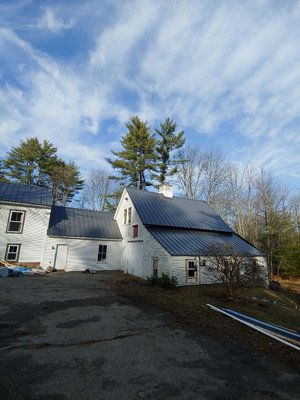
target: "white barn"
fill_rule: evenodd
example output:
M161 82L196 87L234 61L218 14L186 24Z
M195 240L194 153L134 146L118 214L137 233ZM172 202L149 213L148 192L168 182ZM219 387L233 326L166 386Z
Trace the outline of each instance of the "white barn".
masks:
M266 259L263 253L235 233L205 202L173 197L172 186L163 185L159 193L144 191L128 188L123 193L114 216L110 213L54 206L50 205L48 189L12 184L0 183L0 218L1 222L0 251L0 258L16 263L31 265L36 262L44 268L52 267L69 271L82 271L88 268L96 270L122 270L130 274L144 278L155 274L160 275L164 272L176 276L180 285L188 285L212 283L215 279L204 266L212 245L219 246L229 245L238 253L255 259L260 268L260 275L267 277ZM12 232L6 227L13 223L11 215L20 220L17 231ZM43 200L38 200L37 191L44 194ZM23 199L20 195L22 191L27 193L27 197ZM15 214L19 209L21 214Z

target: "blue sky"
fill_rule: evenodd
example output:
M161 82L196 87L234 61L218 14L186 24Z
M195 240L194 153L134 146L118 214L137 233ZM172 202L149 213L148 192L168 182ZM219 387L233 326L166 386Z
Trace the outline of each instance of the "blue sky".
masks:
M176 121L179 129L185 129L188 144L204 149L223 149L225 155L243 165L249 162L258 167L263 166L294 190L299 192L300 172L300 1L266 0L237 1L173 0L86 0L58 1L0 0L0 157L4 157L7 151L22 139L33 136L49 140L58 147L59 153L66 160L74 160L81 168L84 175L89 169L107 167L105 160L111 149L119 149L119 139L125 131L124 124L132 115L138 115L153 127L168 116Z

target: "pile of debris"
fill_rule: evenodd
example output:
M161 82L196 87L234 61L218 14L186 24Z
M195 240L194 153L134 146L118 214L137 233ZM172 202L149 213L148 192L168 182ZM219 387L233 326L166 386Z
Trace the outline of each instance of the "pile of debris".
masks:
M33 268L25 266L19 266L13 265L5 261L0 260L0 277L20 277L28 275L38 275L45 274L44 270L40 268Z

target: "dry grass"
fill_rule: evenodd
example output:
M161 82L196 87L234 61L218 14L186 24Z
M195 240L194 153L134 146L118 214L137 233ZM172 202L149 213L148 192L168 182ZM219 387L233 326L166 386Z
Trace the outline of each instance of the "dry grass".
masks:
M280 284L283 288L288 290L299 294L300 296L300 279L293 279L293 280L277 278L278 277L274 277L274 280L278 280Z
M299 297L296 293L285 290L275 292L262 288L246 288L241 291L237 299L228 301L224 295L224 289L219 285L207 285L199 287L181 287L174 290L167 290L157 287L147 286L143 280L125 275L122 279L114 283L122 293L132 299L156 305L175 314L179 321L193 326L193 328L211 335L218 336L220 340L224 338L237 342L249 348L253 351L299 371L299 352L249 328L227 317L210 310L206 305L207 303L222 307L226 307L243 312L251 316L292 329L299 330L300 311L299 304Z

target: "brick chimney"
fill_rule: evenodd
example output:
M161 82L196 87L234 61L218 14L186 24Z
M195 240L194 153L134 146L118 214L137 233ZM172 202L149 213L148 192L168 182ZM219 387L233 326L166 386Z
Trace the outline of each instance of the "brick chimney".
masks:
M166 183L159 185L159 193L164 195L166 197L173 198L173 186L169 184L164 184Z

